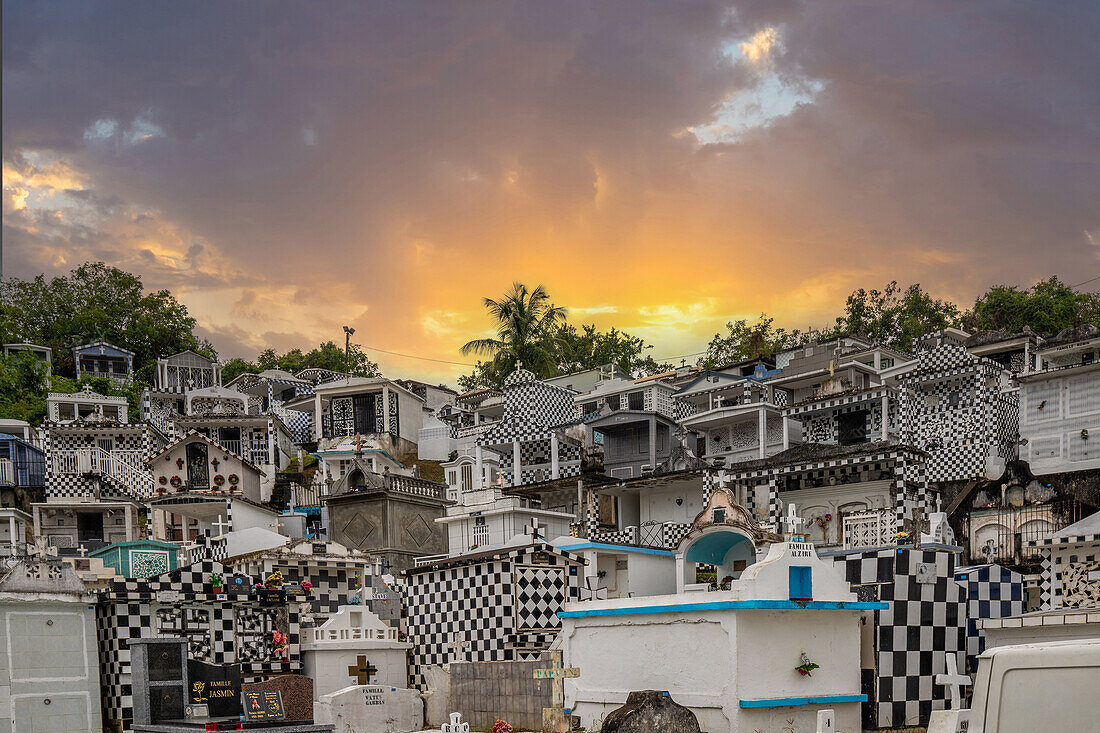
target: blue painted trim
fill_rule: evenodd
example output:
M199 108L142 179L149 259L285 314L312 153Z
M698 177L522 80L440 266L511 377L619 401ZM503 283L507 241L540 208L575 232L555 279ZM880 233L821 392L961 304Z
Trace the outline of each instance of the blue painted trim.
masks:
M572 551L587 549L603 549L607 550L631 552L646 554L652 554L675 558L675 553L667 550L661 550L653 548L647 548L592 542L571 545L559 545L557 549Z
M651 613L675 613L693 611L720 610L885 610L890 606L884 602L844 602L822 601L795 602L787 600L733 600L692 603L679 603L645 606L571 611L561 611L557 614L559 618L574 618L604 616L637 615Z
M866 702L868 698L866 694L854 694L852 695L841 695L783 698L744 700L739 701L739 708L762 708L796 706L815 704L848 703Z

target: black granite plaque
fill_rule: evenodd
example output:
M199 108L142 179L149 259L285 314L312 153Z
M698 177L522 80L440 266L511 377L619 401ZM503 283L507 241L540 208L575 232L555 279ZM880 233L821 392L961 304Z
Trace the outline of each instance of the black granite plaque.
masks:
M246 721L250 722L259 721L268 721L285 720L285 715L282 703L281 693L276 690L262 690L260 691L250 691L243 693L243 707Z
M148 649L149 667L148 673L150 681L174 681L183 679L183 661L181 657L181 645L177 643L165 644L150 644Z
M256 591L259 602L261 606L274 606L285 605L286 601L286 595L284 591L277 589L271 589L261 588Z
M238 665L215 665L196 660L188 660L188 676L190 684L189 702L193 704L205 704L209 706L211 716L216 717L239 715L241 708L241 673Z
M183 691L181 686L173 686L169 687L155 687L150 689L150 703L151 719L154 723L162 721L180 719L184 717L184 706Z

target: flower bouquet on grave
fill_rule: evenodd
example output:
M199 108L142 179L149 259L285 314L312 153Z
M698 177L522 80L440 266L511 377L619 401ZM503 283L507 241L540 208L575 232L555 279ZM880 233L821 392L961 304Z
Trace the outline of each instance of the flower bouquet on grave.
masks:
M272 647L273 651L276 655L280 655L284 660L289 644L289 638L287 634L277 630L272 630Z
M492 728L492 733L512 733L514 728L503 720L497 719Z
M264 587L272 590L276 590L282 587L284 583L284 579L279 570L276 570L267 577L264 582Z
M313 584L308 580L302 580L300 584L302 589L308 597L312 597L313 589Z
M215 593L218 593L223 584L223 579L220 574L215 572L210 574L208 578L208 582L214 589Z

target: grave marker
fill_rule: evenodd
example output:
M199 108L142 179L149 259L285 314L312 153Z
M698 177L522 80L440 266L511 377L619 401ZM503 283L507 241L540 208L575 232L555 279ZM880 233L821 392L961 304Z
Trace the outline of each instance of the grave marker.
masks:
M281 694L278 690L255 690L243 692L243 708L246 722L285 720Z
M961 708L961 696L960 687L969 686L973 683L968 675L958 673L956 654L952 653L947 653L945 661L946 667L946 673L937 675L935 679L936 683L945 686L949 691L952 711Z
M441 729L441 733L469 733L470 729L470 724L461 722L462 714L457 712L450 713L450 722L442 724Z
M564 668L562 664L562 652L551 652L552 661L549 669L535 670L533 675L534 679L552 679L552 689L554 708L564 708L564 678L576 678L580 676L580 669L576 667Z

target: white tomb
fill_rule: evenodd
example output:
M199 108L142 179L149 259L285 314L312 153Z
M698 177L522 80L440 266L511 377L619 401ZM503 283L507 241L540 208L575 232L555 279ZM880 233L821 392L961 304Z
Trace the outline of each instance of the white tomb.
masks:
M677 549L679 594L569 603L559 615L563 623L562 638L566 665L580 668L582 676L566 681L566 705L587 729L598 728L601 719L625 702L629 691L652 689L668 691L674 701L693 710L703 730L752 733L757 730L817 730L820 711L831 710L835 730L861 730L860 705L867 697L860 693L861 614L888 606L878 602L859 602L836 566L819 559L813 547L792 531L784 541L756 526L748 512L725 496L713 497ZM684 582L685 565L690 562L714 564L731 579L725 583L728 589L708 592ZM754 563L756 544L768 546L765 558ZM797 528L798 517L788 518L790 530ZM808 663L816 665L804 674L797 668Z
M399 688L407 688L407 651L413 645L399 640L397 630L387 625L375 614L362 606L340 606L339 611L320 626L302 633L301 654L305 674L315 680L315 698L320 699L324 696L354 685L374 685Z

